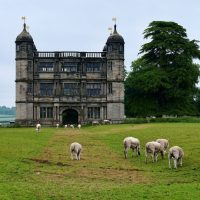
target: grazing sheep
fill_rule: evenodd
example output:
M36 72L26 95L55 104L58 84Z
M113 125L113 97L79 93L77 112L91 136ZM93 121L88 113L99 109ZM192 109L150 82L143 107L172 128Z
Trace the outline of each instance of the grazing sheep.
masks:
M78 124L77 128L78 127L80 130L81 128L81 124Z
M157 139L156 142L160 143L163 148L164 152L164 155L166 153L168 146L169 148L169 143L167 139Z
M183 149L178 146L174 146L170 148L169 151L168 158L169 164L169 168L171 168L171 158L175 159L174 160L174 168L176 169L178 164L180 164L181 167L182 165L182 159L184 155Z
M73 126L71 123L70 128L73 128L74 130L74 124Z
M36 124L36 132L39 133L41 129L41 124Z
M100 122L98 121L92 121L92 125L100 125Z
M140 142L137 138L131 137L127 137L123 140L124 148L124 152L125 158L127 158L127 154L129 149L131 148L133 151L133 153L135 148L136 150L136 155L140 155Z
M104 121L103 119L103 124L112 124L111 120L105 119Z
M80 160L80 154L82 150L82 145L76 142L75 142L71 144L70 147L71 158L73 161L74 157L76 160Z
M64 128L67 128L68 126L69 125L64 125Z
M145 161L147 164L147 160L148 154L151 154L152 158L152 161L155 162L155 161L157 162L158 153L162 153L161 154L162 159L164 155L164 151L162 145L160 143L154 141L146 143L145 148L145 158L146 156Z
M59 124L56 124L56 128L59 128Z

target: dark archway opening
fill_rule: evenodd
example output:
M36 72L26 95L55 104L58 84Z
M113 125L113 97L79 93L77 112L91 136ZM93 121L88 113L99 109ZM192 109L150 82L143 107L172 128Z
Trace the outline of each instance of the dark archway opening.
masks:
M63 125L68 124L78 124L78 112L76 110L72 109L68 109L64 111L63 110L62 117L62 123Z

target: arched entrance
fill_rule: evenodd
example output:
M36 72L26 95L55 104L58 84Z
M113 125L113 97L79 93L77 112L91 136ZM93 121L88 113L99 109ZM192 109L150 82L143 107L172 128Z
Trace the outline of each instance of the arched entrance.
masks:
M62 123L63 125L68 124L78 124L78 112L76 110L72 109L68 109L64 111L63 110L62 117Z

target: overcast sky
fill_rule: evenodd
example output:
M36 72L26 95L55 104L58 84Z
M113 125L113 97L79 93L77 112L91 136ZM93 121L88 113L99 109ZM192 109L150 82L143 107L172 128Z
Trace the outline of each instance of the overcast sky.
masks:
M109 35L108 27L113 26L112 17L117 17L117 31L124 37L125 43L125 65L129 71L131 62L137 58L141 45L145 42L143 39L143 31L148 26L151 21L159 20L166 21L174 21L186 28L189 39L195 39L200 40L200 0L108 0L0 0L0 60L0 106L4 105L9 106L15 106L15 40L17 36L22 30L23 24L20 16L27 16L27 24L30 28L29 31L33 38L36 46L39 51L101 51Z

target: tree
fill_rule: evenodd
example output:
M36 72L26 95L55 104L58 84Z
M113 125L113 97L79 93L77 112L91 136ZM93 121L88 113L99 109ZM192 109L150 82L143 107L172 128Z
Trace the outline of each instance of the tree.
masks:
M200 58L200 52L196 40L189 40L187 37L186 30L181 26L174 22L153 21L144 32L144 38L150 40L143 45L140 51L141 57L132 63L132 70L126 80L125 87L125 95L126 108L129 108L127 115L140 116L169 114L180 115L186 115L198 114L194 103L194 94L196 90L196 83L198 82L199 70L199 66L193 63L194 58Z

